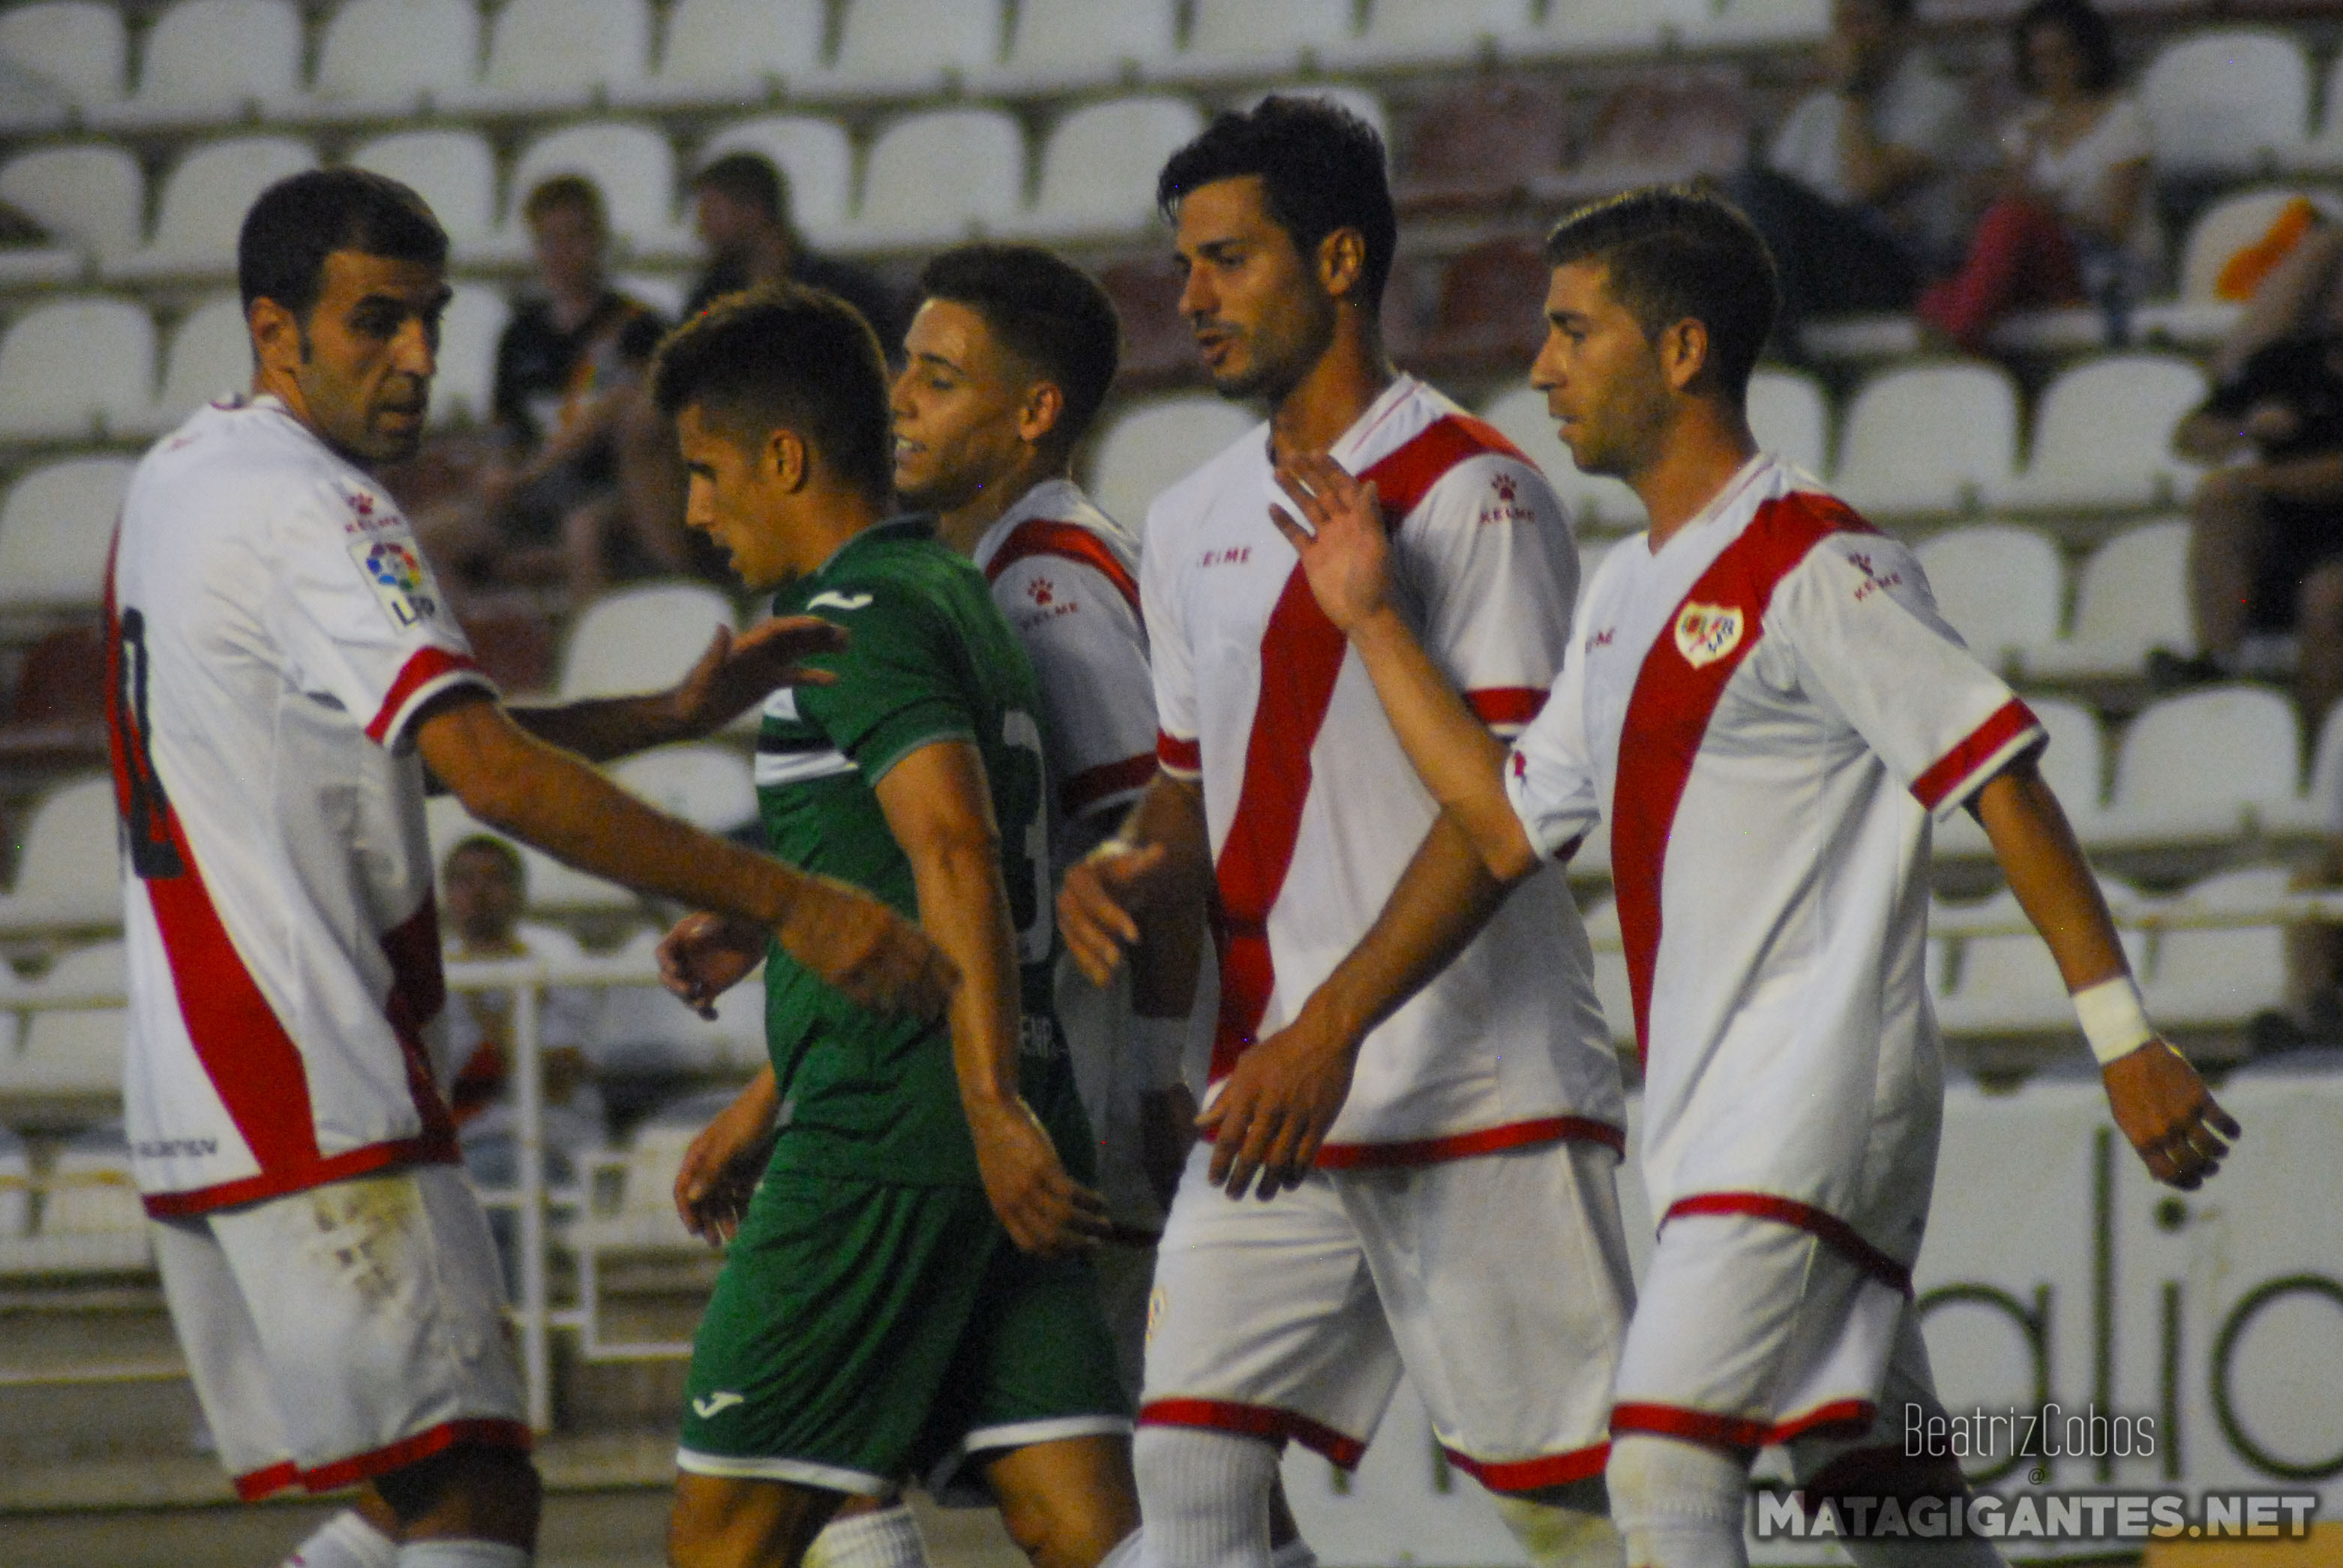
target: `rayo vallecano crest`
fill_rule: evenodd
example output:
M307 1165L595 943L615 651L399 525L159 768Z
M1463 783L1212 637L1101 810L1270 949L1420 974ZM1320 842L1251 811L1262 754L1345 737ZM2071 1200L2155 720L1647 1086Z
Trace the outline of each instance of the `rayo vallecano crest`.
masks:
M1739 608L1686 602L1674 622L1674 641L1689 665L1696 669L1728 655L1737 647L1744 632L1744 615Z

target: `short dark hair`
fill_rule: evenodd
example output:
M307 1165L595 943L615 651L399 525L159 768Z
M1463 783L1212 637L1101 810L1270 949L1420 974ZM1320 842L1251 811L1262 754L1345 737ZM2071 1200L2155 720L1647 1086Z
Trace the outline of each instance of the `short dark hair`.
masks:
M442 862L443 873L459 856L483 854L494 859L509 880L517 886L525 885L527 866L518 849L503 838L485 833L473 833L462 839L450 848Z
M1200 136L1172 154L1159 175L1156 203L1168 220L1182 198L1202 186L1233 177L1262 176L1270 216L1308 258L1326 236L1344 227L1357 229L1364 239L1365 256L1360 298L1372 313L1378 311L1396 246L1397 225L1381 136L1361 117L1328 99L1272 95L1249 111L1226 111L1215 117Z
M651 373L652 398L670 418L697 405L710 422L738 440L759 443L776 427L795 430L834 474L870 495L884 497L891 487L892 453L888 374L877 337L860 313L836 294L786 282L728 294L667 336L659 347Z
M757 209L785 225L790 222L790 194L786 175L769 158L754 152L736 151L719 157L696 173L690 183L692 191L711 190Z
M1707 330L1710 358L1720 389L1739 402L1780 310L1781 294L1774 259L1755 228L1737 208L1706 189L1687 186L1642 187L1582 206L1564 216L1546 237L1546 260L1554 267L1583 262L1597 262L1606 268L1606 287L1654 340L1672 324L1688 318L1699 319Z
M523 219L533 230L549 211L567 206L584 214L598 237L607 238L608 231L607 207L600 189L591 179L575 173L554 175L531 187L522 204Z
M306 318L322 292L326 256L340 249L444 268L447 252L447 236L424 200L408 186L376 172L347 167L303 172L265 189L245 216L238 237L238 286L246 311L256 298L270 298L300 318Z
M973 244L943 252L927 263L918 280L920 298L947 300L975 311L1006 348L1061 390L1064 408L1047 443L1059 451L1069 448L1088 431L1108 393L1119 366L1119 317L1106 291L1085 271L1044 248L1028 245Z
M2018 15L2011 31L2016 81L2021 89L2030 94L2039 91L2027 54L2028 40L2039 27L2055 26L2065 30L2076 44L2085 60L2084 86L2092 93L2104 92L2116 83L2117 62L2111 28L2103 15L2086 0L2034 0Z

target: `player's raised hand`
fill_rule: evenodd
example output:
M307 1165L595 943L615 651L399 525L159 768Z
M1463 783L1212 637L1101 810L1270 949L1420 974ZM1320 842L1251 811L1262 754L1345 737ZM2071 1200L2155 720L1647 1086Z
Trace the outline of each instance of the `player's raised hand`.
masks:
M929 1020L941 1014L960 978L957 968L926 934L883 902L860 890L826 877L804 876L775 935L786 953L862 1007Z
M1330 457L1318 455L1290 458L1277 467L1276 477L1307 527L1282 508L1271 508L1271 520L1298 552L1314 598L1330 620L1347 634L1390 601L1389 537L1375 484L1357 480Z
M1070 1178L1048 1134L1026 1103L1021 1099L970 1108L969 1118L981 1179L989 1201L1017 1247L1045 1258L1091 1251L1111 1231L1103 1198Z
M845 629L818 617L793 616L771 618L736 637L720 625L707 649L669 695L677 723L689 733L706 734L722 727L780 686L829 685L836 679L832 673L805 666L804 659L843 648L849 638Z
M1291 1026L1246 1050L1209 1110L1197 1119L1200 1131L1215 1143L1208 1175L1233 1199L1242 1199L1258 1173L1258 1197L1266 1200L1302 1183L1345 1101L1352 1082L1359 1042L1330 1027L1322 1015L1307 1005Z
M2157 1180L2184 1190L2194 1190L2217 1171L2231 1141L2240 1137L2240 1125L2219 1106L2188 1061L2162 1039L2156 1039L2103 1066L2103 1079L2115 1120Z
M683 918L659 945L657 955L662 986L705 1019L716 1018L715 998L747 976L762 958L766 934L753 923L700 911Z
M677 1211L687 1230L718 1248L727 1244L737 1232L777 1137L769 1078L763 1075L715 1118L687 1149L673 1189Z
M1109 985L1127 950L1141 940L1140 917L1158 894L1160 879L1169 870L1169 851L1161 844L1135 848L1119 839L1108 839L1069 870L1058 897L1058 923L1070 952L1087 977L1101 987Z

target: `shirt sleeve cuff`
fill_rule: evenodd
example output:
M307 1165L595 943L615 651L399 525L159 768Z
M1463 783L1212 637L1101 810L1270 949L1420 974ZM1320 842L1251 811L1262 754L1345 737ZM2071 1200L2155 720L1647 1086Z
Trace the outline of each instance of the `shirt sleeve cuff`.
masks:
M387 749L395 749L405 740L408 728L426 704L438 694L458 685L476 685L497 696L495 684L470 656L435 647L426 647L412 655L399 671L376 716L366 728L367 738Z
M2013 698L1918 777L1910 788L1916 799L1940 821L1950 815L2016 758L2046 743L2047 736L2036 717L2022 700Z
M1201 777L1201 745L1195 738L1178 738L1165 731L1158 730L1156 760L1163 771L1180 779L1192 780Z

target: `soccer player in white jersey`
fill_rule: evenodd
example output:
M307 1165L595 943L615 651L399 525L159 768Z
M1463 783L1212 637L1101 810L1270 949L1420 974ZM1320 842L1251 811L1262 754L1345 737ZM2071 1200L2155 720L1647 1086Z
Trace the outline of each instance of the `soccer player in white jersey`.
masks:
M1449 693L1437 657L1405 625L1403 557L1385 547L1374 489L1322 458L1290 463L1282 478L1306 526L1282 517L1323 609L1346 633L1451 828L1408 880L1499 888L1535 874L1606 819L1645 1078L1644 1172L1662 1229L1620 1365L1608 1481L1633 1568L1708 1568L1742 1563L1745 1473L1757 1447L1785 1442L1806 1500L1896 1497L1919 1523L1963 1491L1957 1467L1904 1456L1906 1423L1939 1411L1910 1292L1932 1188L1942 1102L1938 1040L1923 984L1930 821L1966 807L1980 819L2015 895L2052 950L2102 1070L2115 1119L2157 1178L2190 1189L2213 1171L2236 1130L2185 1060L2149 1029L2097 886L2035 763L2044 737L2033 716L1942 621L1912 552L1755 446L1744 411L1746 381L1776 311L1772 262L1745 217L1708 195L1655 188L1581 209L1550 236L1549 335L1533 373L1580 467L1628 481L1649 509L1651 532L1612 550L1590 587L1555 698L1507 753ZM1486 900L1460 900L1365 943L1334 970L1325 992L1371 1018L1397 1006L1471 931ZM1845 1542L1862 1568L1996 1563L1986 1542L1906 1536Z
M1153 662L1161 771L1118 836L1071 871L1060 903L1071 948L1102 980L1149 921L1193 927L1215 880L1222 990L1205 1124L1218 1141L1192 1159L1164 1231L1136 1452L1148 1561L1192 1568L1266 1563L1268 1500L1282 1443L1296 1438L1344 1466L1357 1462L1404 1367L1453 1462L1497 1493L1507 1521L1542 1563L1615 1561L1616 1541L1600 1510L1608 1388L1631 1295L1613 1179L1624 1126L1618 1071L1592 990L1587 940L1559 875L1533 879L1414 1008L1377 1026L1287 1032L1328 968L1372 929L1407 913L1385 904L1439 812L1413 779L1363 671L1315 605L1271 518L1273 459L1326 451L1383 479L1414 608L1477 721L1512 732L1535 711L1559 667L1576 574L1566 519L1544 479L1494 431L1387 362L1377 320L1396 232L1379 137L1349 114L1319 101L1272 98L1249 113L1224 115L1165 165L1158 188L1188 275L1181 304L1220 392L1266 400L1271 417L1159 498L1148 516L1141 583ZM1266 1132L1307 1125L1272 1164L1255 1158Z
M712 839L628 797L580 761L709 731L793 673L794 659L837 646L836 629L803 619L734 643L723 636L674 692L512 714L496 699L374 467L412 455L423 429L445 285L446 235L415 193L380 176L347 170L301 175L269 188L244 219L237 264L256 366L253 395L205 407L148 453L130 480L109 574L110 732L125 840L130 1020L124 1093L136 1179L152 1220L164 1289L208 1422L241 1495L367 1483L369 1528L347 1513L299 1550L307 1564L394 1562L405 1568L514 1568L532 1553L539 1499L489 1231L462 1178L435 1026L444 991L422 803L426 765L484 821L583 868L649 891L759 920L792 952L859 999L933 1013L953 978L931 943L876 900Z

